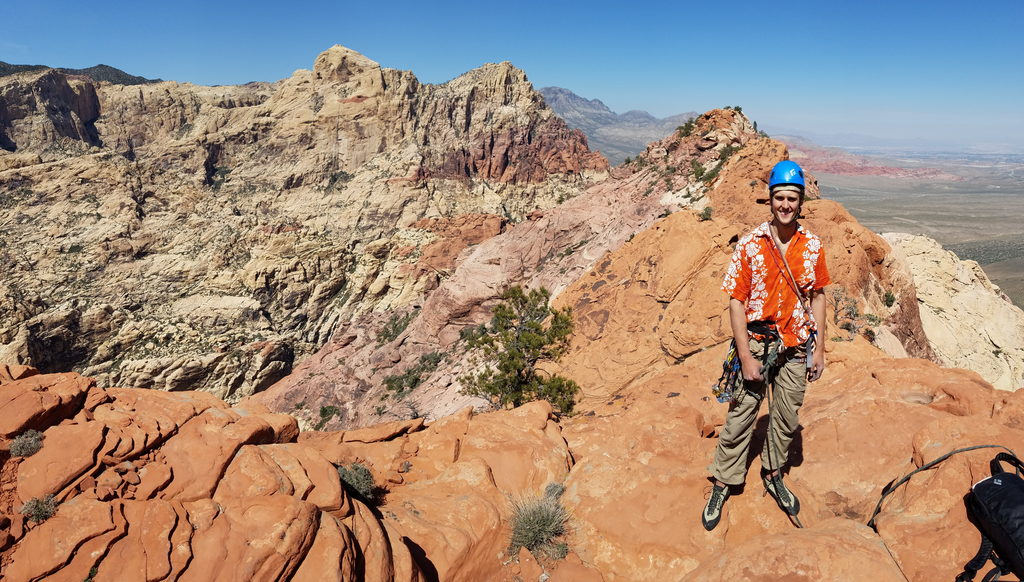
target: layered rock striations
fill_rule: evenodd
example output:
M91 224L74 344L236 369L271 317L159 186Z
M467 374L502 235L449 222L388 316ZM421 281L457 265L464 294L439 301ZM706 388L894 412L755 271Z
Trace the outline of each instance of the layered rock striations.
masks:
M962 261L953 253L943 249L939 243L927 237L896 233L888 233L883 236L892 245L894 258L911 274L916 289L924 332L940 362L947 366L968 369L977 372L999 389L1016 390L1024 386L1024 312L1001 293L975 261Z
M712 533L703 530L697 517L709 485L705 471L727 408L708 396L722 353L708 349L604 398L584 401L577 416L557 418L543 401L507 411L474 415L470 409L431 422L415 419L338 432L299 432L295 419L252 404L230 407L207 393L106 388L75 374L39 375L27 368L0 367L0 403L6 413L0 431L0 563L6 580L116 578L126 580L512 580L549 576L553 580L677 580L776 580L798 570L819 579L927 581L956 574L977 549L978 532L967 518L962 496L986 471L993 449L964 453L914 477L882 505L876 532L865 525L885 484L957 447L991 443L1021 450L1024 403L1019 394L997 391L971 371L945 369L924 360L891 359L859 337L853 342L829 341L827 373L808 391L787 479L801 500L803 529L796 529L753 478L727 502L722 523ZM525 550L511 556L508 549L512 500L538 497L549 482L564 484L561 502L571 513L565 561L534 560ZM336 466L369 466L382 499L373 507L340 482ZM30 429L42 431L41 448L31 456L12 456L12 439ZM29 511L24 504L54 495L51 518Z
M573 461L545 402L511 411L475 417L470 410L426 427L421 419L356 431L299 434L295 419L253 405L230 407L207 393L106 388L75 374L36 375L32 370L13 369L0 386L0 401L6 414L0 431L0 519L5 524L0 543L0 562L5 580L20 582L45 579L192 580L342 580L397 581L498 579L506 573L498 556L507 550L506 526L511 509L508 496L529 498L552 482L563 482ZM341 482L337 466L371 466L375 482L389 490L382 503L376 506ZM42 431L42 447L29 457L11 456L11 438L31 430ZM22 510L27 502L52 499L56 512L50 517Z
M171 389L203 389L233 401L284 378L296 360L323 345L338 325L358 313L398 309L439 282L440 271L413 266L421 255L458 247L465 214L492 215L481 232L495 233L505 223L571 196L608 169L606 160L588 150L585 138L553 115L522 73L507 63L485 66L442 85L422 85L411 73L387 69L349 49L334 47L318 57L314 66L279 82L229 87L203 87L167 82L127 87L70 78L55 71L14 75L0 80L0 224L0 255L10 271L0 286L0 361L35 365L45 371L83 370L105 384ZM454 221L452 228L438 226L437 221Z

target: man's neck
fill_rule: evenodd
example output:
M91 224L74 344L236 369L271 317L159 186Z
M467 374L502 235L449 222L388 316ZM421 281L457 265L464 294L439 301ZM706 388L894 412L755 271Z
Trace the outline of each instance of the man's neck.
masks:
M771 222L771 228L782 244L787 244L795 234L797 230L797 224L795 220L787 225L780 225L774 218Z

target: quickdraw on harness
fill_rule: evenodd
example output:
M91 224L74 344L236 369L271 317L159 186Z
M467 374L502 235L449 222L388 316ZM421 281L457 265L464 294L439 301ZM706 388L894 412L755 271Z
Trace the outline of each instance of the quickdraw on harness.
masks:
M718 402L722 403L738 401L743 396L743 381L742 368L734 339L723 362L723 372L717 383L711 389ZM768 383L779 367L779 348L781 344L780 336L773 322L760 321L749 323L747 327L749 338L762 343L764 347L762 358L762 374Z

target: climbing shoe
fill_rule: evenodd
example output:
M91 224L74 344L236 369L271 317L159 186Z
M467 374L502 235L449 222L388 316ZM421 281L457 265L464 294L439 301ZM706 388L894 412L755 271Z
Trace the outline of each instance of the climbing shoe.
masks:
M797 498L785 485L779 471L773 477L769 477L768 474L764 474L762 478L765 489L775 500L781 509L790 515L795 516L799 513L800 506Z
M721 518L723 506L730 493L728 485L724 486L713 485L711 492L702 514L702 524L707 531L713 530L718 524Z

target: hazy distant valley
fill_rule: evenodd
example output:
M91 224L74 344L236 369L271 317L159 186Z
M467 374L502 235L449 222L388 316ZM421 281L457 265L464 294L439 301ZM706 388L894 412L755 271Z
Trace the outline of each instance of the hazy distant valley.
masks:
M1024 305L1024 225L1021 221L1024 211L1024 156L1017 155L939 154L903 154L886 159L894 164L937 167L963 178L958 181L818 174L823 195L840 202L865 225L877 232L906 232L925 235L935 239L962 258L978 261L992 280L1018 305Z

